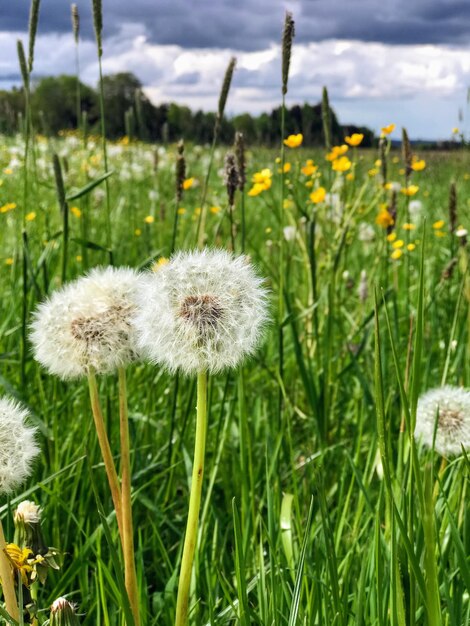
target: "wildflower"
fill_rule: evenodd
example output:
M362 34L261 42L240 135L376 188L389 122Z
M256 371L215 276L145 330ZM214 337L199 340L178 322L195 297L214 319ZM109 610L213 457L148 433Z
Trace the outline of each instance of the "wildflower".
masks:
M296 230L295 226L287 226L283 228L283 232L285 240L289 242L294 240L296 235Z
M455 235L460 238L466 237L468 233L467 229L460 225L455 232Z
M75 606L69 602L65 598L61 597L54 601L51 607L51 613L49 622L50 626L79 626L79 621L76 614Z
M99 373L108 373L126 365L137 358L137 351L135 341L135 333L130 321L135 311L135 298L139 282L138 274L129 268L95 268L88 275L68 284L39 306L34 315L31 336L35 358L51 373L67 379L85 376L92 371Z
M272 232L272 228L270 227L266 227L265 229L265 233L268 234L270 234Z
M21 579L24 586L29 587L30 582L28 576L32 570L33 552L29 547L21 548L15 544L7 544L5 551L7 557L15 570L20 573Z
M36 212L33 211L26 214L25 219L27 221L33 221L36 217Z
M460 132L458 127L454 127L452 130L452 134L459 134L459 132Z
M15 511L14 516L15 523L20 520L26 524L34 524L39 522L41 517L41 510L39 506L35 503L29 500L21 501Z
M401 193L402 193L407 196L411 196L415 195L418 191L419 190L419 186L415 185L409 185L408 187L404 188L401 189Z
M165 265L169 262L168 258L164 257L160 257L154 264L152 267L152 271L158 271L161 267Z
M195 216L199 216L201 213L201 209L202 211L201 207L196 207L194 210L194 214Z
M411 166L412 170L415 171L421 171L425 169L426 165L426 161L422 159L420 160L416 159L412 161Z
M256 196L263 192L271 187L272 183L272 171L268 168L267 168L255 173L252 178L252 182L254 183L252 189L248 193L249 196Z
M412 223L404 223L402 227L405 230L409 231L414 230L416 229L416 225Z
M139 237L140 235L141 237L142 232L143 231L139 228L136 228L134 232L135 236Z
M396 232L390 232L392 233L388 234L386 238L388 242L393 242L397 239L397 235Z
M369 224L362 222L359 225L358 237L359 241L365 242L369 242L374 241L376 235L373 227Z
M410 215L414 217L418 216L421 212L423 206L421 201L419 200L413 200L409 202L409 209Z
M210 212L213 214L218 214L220 211L221 210L220 207L216 206L212 206L211 208L210 206Z
M415 250L416 246L416 244L412 243L410 243L406 245L407 249L407 250L411 252L411 251Z
M348 145L344 144L340 146L336 146L332 147L331 151L326 155L326 159L329 161L333 161L344 155L345 155L349 148Z
M283 202L283 209L288 210L292 208L293 208L294 204L292 200L290 198L286 198Z
M350 169L352 165L351 161L345 156L342 156L337 159L335 159L332 163L332 169L335 171L340 172L344 172Z
M400 259L403 253L404 252L400 249L396 249L392 252L391 257L391 259L396 260Z
M187 190L191 188L194 184L195 180L194 176L186 179L185 178L182 184L183 190Z
M392 159L392 163L394 164L398 164L400 160L399 157L395 156Z
M145 217L144 220L145 223L150 224L154 223L155 219L154 216L149 215Z
M441 219L433 223L433 229L442 229L445 223L444 220Z
M374 168L372 168L368 170L368 173L369 177L375 177L378 173L378 169Z
M315 204L316 204L320 203L324 201L326 196L326 189L323 187L319 187L313 191L309 196L311 201Z
M39 453L39 449L36 443L36 429L27 425L27 420L29 416L29 412L17 402L3 396L0 400L0 494L9 493L17 488L30 476L33 462Z
M300 146L302 144L303 140L303 134L299 133L294 135L289 135L284 141L284 143L287 147L292 148L296 148Z
M383 228L388 228L388 227L393 225L394 224L394 220L392 216L387 209L382 209L379 213L376 218L376 224L382 227Z
M186 213L186 209L183 207L179 207L177 210L178 215L184 215ZM153 217L152 220L153 222Z
M401 184L398 182L389 182L384 185L384 189L397 192L401 190Z
M255 183L252 188L248 191L248 196L254 197L260 194L267 189L265 185L261 183Z
M441 230L434 230L434 232L435 236L440 238L445 237L445 232Z
M78 207L74 206L70 208L70 211L75 217L80 218L81 216L81 211Z
M317 171L318 167L314 165L313 160L309 159L308 161L307 159L306 165L301 168L301 172L306 176L311 176Z
M346 136L345 138L345 142L349 145L353 147L359 146L362 142L364 138L364 135L360 133L355 133L350 136Z
M354 180L354 174L351 172L346 175L346 180L350 181Z
M397 240L393 242L392 246L394 249L398 249L403 247L404 245L404 241L402 240Z
M14 261L15 260L11 257L9 257L5 259L5 264L9 266L13 265Z
M387 126L381 128L381 132L383 135L387 135L392 134L396 127L396 125L392 123Z
M235 367L244 357L253 353L257 346L267 318L267 294L253 268L244 256L234 256L222 250L204 250L200 252L178 253L155 274L149 275L138 296L139 304L134 320L139 345L153 361L164 365L171 371L181 370L188 374L206 371L214 374L228 367Z
M443 456L461 454L462 445L467 450L470 446L470 392L463 388L447 386L426 391L419 399L417 410L415 433L416 439L420 439L426 447L431 448L433 444L436 451Z

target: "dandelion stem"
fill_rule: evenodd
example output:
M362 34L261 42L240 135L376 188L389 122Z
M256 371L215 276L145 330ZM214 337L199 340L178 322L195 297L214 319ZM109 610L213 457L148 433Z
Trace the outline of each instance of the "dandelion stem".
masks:
M99 397L95 373L91 370L89 371L88 378L91 406L99 443L111 493L115 510L121 541L123 537L122 509L121 498L121 490L105 426Z
M0 521L0 576L6 609L10 616L16 620L19 620L19 616L18 605L14 585L11 567L4 551L6 543L1 520Z
M125 573L125 583L136 626L140 625L137 579L136 573L133 534L132 505L131 498L131 472L128 415L126 375L124 368L119 368L118 372L119 382L120 437L121 447L121 473L122 507L123 550Z
M180 574L177 601L175 626L183 626L187 623L189 603L189 593L193 563L196 546L204 467L205 446L207 425L207 372L199 372L197 380L197 412L196 435L192 477L189 508Z

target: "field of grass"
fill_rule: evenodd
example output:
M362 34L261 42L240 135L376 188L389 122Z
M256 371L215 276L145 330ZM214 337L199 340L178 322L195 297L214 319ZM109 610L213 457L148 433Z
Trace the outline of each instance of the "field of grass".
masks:
M375 220L391 196L373 171L378 154L364 151L352 156L354 179L333 172L323 150L285 149L290 171L281 175L276 153L254 148L247 153L247 177L270 167L272 187L253 197L244 192L245 250L266 281L272 295L271 325L258 355L238 370L210 378L206 479L192 588L193 624L467 624L469 616L469 555L468 462L464 455L443 464L438 456L419 447L417 457L407 424L419 391L446 383L469 385L469 338L467 252L462 240L449 232L448 182L456 180L459 222L468 227L466 152L426 155L426 170L414 173L412 183L419 186L410 220L407 216L407 195L397 193L396 241ZM1 383L5 392L26 403L40 432L41 456L27 489L1 506L6 536L12 537L11 509L26 497L42 505L46 541L60 552L61 570L50 572L46 585L40 588L38 605L44 609L61 594L78 604L81 624L121 624L123 593L115 559L119 562L117 531L84 383L62 383L38 367L24 333L36 304L63 283L108 262L145 270L170 254L175 212L178 208L177 250L194 248L209 149L197 147L186 148L187 178L195 179L175 206L175 146L155 147L125 141L108 146L111 243L107 240L105 181L68 204L68 240L55 189L52 153L58 153L69 197L104 173L100 146L92 138L85 147L75 135L53 141L38 137L31 149L29 169L23 170L23 139L1 139L2 268ZM140 362L128 371L135 540L142 623L172 625L186 515L194 434L195 381ZM206 245L232 248L226 194L222 176L224 150L217 148L207 189ZM118 449L119 425L116 379L112 375L99 381L112 450ZM238 192L233 216L235 252L242 252L242 194ZM403 182L401 154L390 153L388 181ZM278 295L281 274L283 279L283 363L280 369ZM311 185L335 192L316 205L309 200ZM300 171L310 157L319 168L308 176ZM450 277L442 274L454 256L458 261ZM278 218L283 185L282 226ZM406 251L398 258L391 258L396 249ZM413 223L415 230L403 230L404 223Z
M192 473L196 419L207 396L208 425L202 501L190 587L190 625L465 626L470 621L470 513L468 505L468 409L452 416L461 426L461 448L446 457L414 438L418 399L426 390L447 385L470 387L470 283L468 261L470 166L466 147L449 153L413 154L405 135L403 152L391 151L387 126L376 150L360 150L360 137L347 138L342 146L311 150L280 130L279 151L253 146L246 150L246 185L239 184L231 206L224 173L231 149L218 146L148 145L126 137L113 144L77 131L46 139L30 129L27 109L24 135L0 138L1 305L0 346L2 392L27 406L42 450L25 485L0 501L0 517L7 543L32 548L13 525L13 512L20 502L31 499L41 507L43 546L48 547L47 566L28 550L13 559L19 619L10 619L2 606L0 619L13 626L49 624L50 606L60 595L75 604L78 617L51 618L50 625L135 626L165 626L174 624ZM126 266L158 275L175 251L206 247L247 255L269 291L270 322L258 352L236 369L209 376L207 394L199 380L140 360L127 368L133 520L138 597L128 596L119 528L122 518L115 511L95 429L86 380L63 381L50 374L35 361L29 330L37 305L61 287L98 266ZM98 391L115 466L126 475L125 447L122 442L123 373L98 377ZM32 575L48 570L43 585L32 581ZM26 87L30 75L19 51ZM439 414L438 430L447 427ZM1 448L2 463L10 451Z

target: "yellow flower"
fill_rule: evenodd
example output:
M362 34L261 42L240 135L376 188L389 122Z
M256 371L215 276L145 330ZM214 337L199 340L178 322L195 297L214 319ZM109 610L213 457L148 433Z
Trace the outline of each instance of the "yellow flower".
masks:
M332 163L332 167L334 171L340 172L344 172L350 169L352 165L351 161L345 156L341 156L333 161Z
M76 257L76 261L79 263L82 262L82 257L81 255L77 255Z
M220 211L221 210L220 207L216 206L212 206L210 209L210 212L213 214L218 214Z
M276 157L275 162L277 164L279 164L281 162L281 158L280 157Z
M404 252L400 249L396 249L392 252L391 257L394 260L399 260L403 253Z
M263 183L255 183L252 188L248 191L248 196L252 196L251 197L259 195L261 193L267 189Z
M13 172L14 171L10 168L6 168L5 170L4 168L4 173L7 175L11 175Z
M376 218L376 224L384 228L388 228L388 227L393 225L394 221L392 216L387 209L382 209L379 213Z
M7 203L1 207L0 206L0 211L1 213L5 213L16 208L16 203L15 203L9 202L11 203Z
M306 182L305 185L308 188L312 188L314 183L312 180L310 180Z
M346 175L346 179L349 181L353 181L354 179L354 174L351 172Z
M201 207L196 207L194 210L194 214L195 216L199 216L201 213Z
M349 147L345 144L344 144L340 146L336 146L332 147L331 152L326 155L326 159L330 161L334 161L335 160L339 157L343 155L348 151Z
M285 174L286 173L290 172L291 168L291 163L287 162L285 164L284 162L284 166L283 170Z
M400 159L398 158L400 157L394 156L392 159L392 163L394 164L398 164Z
M5 264L9 266L13 265L14 261L15 260L11 257L9 257L5 259Z
M311 176L317 171L318 167L314 165L312 160L307 160L306 165L301 168L301 172L306 176Z
M390 134L395 130L396 126L396 125L392 123L387 126L381 128L381 132L385 135L389 135Z
M404 168L400 168L398 171L398 172L400 175L404 175L405 174L405 170Z
M292 200L289 198L285 198L283 204L283 208L289 210L287 209L291 209L294 206Z
M27 587L29 586L28 573L32 571L32 564L27 561L31 561L34 565L34 560L30 558L33 556L32 550L28 548L21 548L15 544L8 544L4 549L7 557L15 569L20 573L23 584Z
M414 230L416 229L416 225L411 223L404 223L402 227L405 230L409 231Z
M402 188L400 192L407 196L411 196L415 195L418 191L419 190L419 186L415 185L410 185L406 188Z
M407 249L408 251L412 251L415 250L416 246L414 243L411 243L407 244Z
M272 228L270 227L266 227L265 229L265 233L268 234L270 234L272 232Z
M155 219L153 216L149 215L144 218L144 222L148 224L150 224L154 223Z
M29 212L25 217L26 221L32 221L36 218L36 214L33 210L32 212Z
M284 141L284 143L287 147L292 148L296 148L300 146L302 144L303 140L303 134L299 133L294 135L289 135Z
M183 182L183 189L186 190L190 189L193 185L195 180L194 177L190 177L192 178L185 179Z
M71 213L74 215L78 218L82 217L81 216L81 211L78 207L74 206L70 208Z
M161 257L153 264L152 269L153 273L154 272L158 271L161 267L169 263L169 262L168 258L164 257Z
M381 166L382 165L382 161L381 159L377 159L374 164L377 168Z
M376 168L370 168L372 169L368 170L368 175L371 177L375 177L377 175L378 171Z
M141 236L142 232L140 228L136 228L134 232L135 236Z
M436 229L442 229L445 223L445 221L443 220L439 220L433 223L433 228Z
M183 207L179 207L177 211L178 215L184 215L186 213L186 209Z
M345 142L351 146L355 147L360 145L362 142L364 138L364 134L359 133L355 133L350 136L346 136L345 138Z
M395 232L393 232L387 235L387 241L392 242L394 242L396 240L397 236Z
M417 159L412 162L411 167L413 170L414 171L421 171L425 169L426 165L426 161L422 159L420 160Z
M440 230L435 230L434 232L437 237L443 237L445 236L445 232Z
M326 191L324 187L319 187L313 191L309 196L311 201L316 204L324 201L324 200L326 196Z
M260 171L255 173L252 178L252 182L256 184L257 183L264 183L268 180L271 180L272 176L272 172L269 168L265 168Z
M403 247L404 245L404 241L400 239L398 240L397 240L392 243L392 247L395 249L399 249Z
M459 133L459 129L458 127L454 127L452 130L452 134L457 134Z

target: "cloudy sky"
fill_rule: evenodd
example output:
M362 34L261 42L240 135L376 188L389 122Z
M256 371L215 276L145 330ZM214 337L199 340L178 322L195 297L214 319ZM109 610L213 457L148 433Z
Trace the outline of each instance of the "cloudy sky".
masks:
M126 70L134 72L144 84L148 96L155 102L176 101L207 110L214 110L226 65L233 54L238 58L237 69L227 108L228 113L268 111L280 102L280 39L285 9L292 11L296 24L288 103L319 102L322 85L328 86L332 103L342 123L365 124L376 130L391 122L407 127L413 138L447 138L455 125L470 130L470 109L467 116L467 89L470 70L470 2L463 0L104 0L104 70L108 73ZM75 72L75 52L70 23L70 6L67 0L42 0L34 72L34 77ZM26 37L30 0L0 0L0 87L8 87L19 82L15 40ZM92 85L97 79L96 47L94 43L90 0L77 0L81 21L80 61L82 79ZM459 122L459 108L464 113L464 122Z

